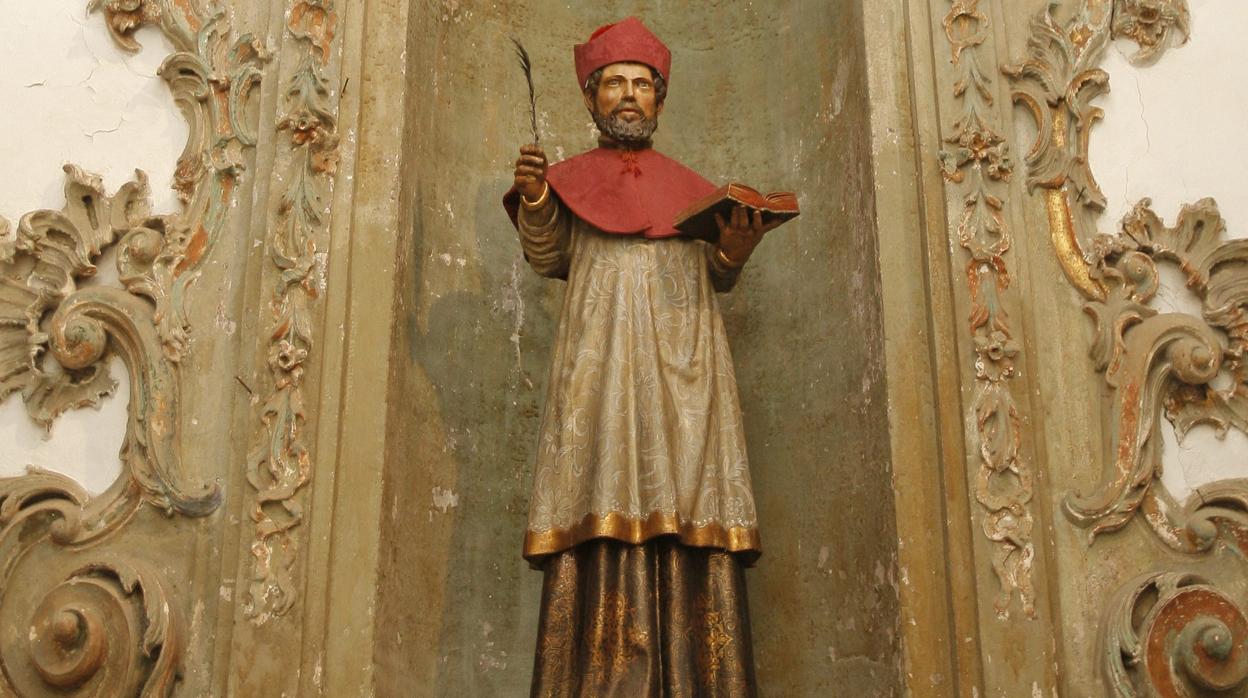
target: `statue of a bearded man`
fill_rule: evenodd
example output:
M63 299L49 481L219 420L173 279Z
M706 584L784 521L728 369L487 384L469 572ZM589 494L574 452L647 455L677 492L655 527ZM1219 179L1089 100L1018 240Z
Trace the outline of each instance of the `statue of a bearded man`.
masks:
M522 146L505 206L517 228L527 261L541 275L567 281L539 443L524 556L545 574L532 695L541 697L754 696L755 685L743 568L758 559L760 544L734 369L715 293L731 290L743 265L770 226L740 207L719 223L720 239L714 244L679 235L672 225L678 212L716 188L696 173L653 149L651 141L670 81L670 51L640 21L632 18L599 29L574 51L578 82L601 135L599 147L551 166L538 145Z

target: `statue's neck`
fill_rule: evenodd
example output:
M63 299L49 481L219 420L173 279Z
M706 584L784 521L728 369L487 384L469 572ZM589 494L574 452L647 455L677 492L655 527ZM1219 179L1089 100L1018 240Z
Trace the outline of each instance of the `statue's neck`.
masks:
M631 150L636 151L648 149L652 147L652 142L649 138L643 141L620 141L605 135L600 135L598 142L599 147L620 150Z

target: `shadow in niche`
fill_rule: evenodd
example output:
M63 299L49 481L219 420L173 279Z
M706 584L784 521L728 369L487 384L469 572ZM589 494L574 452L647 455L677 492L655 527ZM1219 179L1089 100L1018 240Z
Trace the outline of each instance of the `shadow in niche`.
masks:
M499 202L509 183L501 179L480 186L475 201L476 249L463 250L463 258L478 264L481 293L457 290L439 294L429 307L427 331L421 333L413 312L404 319L410 360L423 368L434 389L458 477L453 489L458 504L432 510L432 515L453 517L438 654L439 678L434 695L448 695L471 688L475 695L510 695L517 685L527 685L534 643L541 578L520 556L527 515L531 475L556 319L547 300L552 296L562 297L564 283L537 276L523 259L518 240ZM446 261L430 246L417 223L410 269L419 270L422 263L460 265L455 256ZM473 686L462 685L464 676L472 676Z

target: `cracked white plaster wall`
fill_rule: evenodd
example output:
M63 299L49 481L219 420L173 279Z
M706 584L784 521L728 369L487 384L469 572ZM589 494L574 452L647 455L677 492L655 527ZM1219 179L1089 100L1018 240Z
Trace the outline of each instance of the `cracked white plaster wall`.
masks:
M1153 66L1135 67L1128 60L1136 45L1122 40L1111 47L1102 66L1110 75L1110 93L1097 102L1105 111L1104 120L1093 129L1089 156L1092 169L1109 201L1099 224L1101 232L1117 232L1119 221L1140 198L1151 197L1154 210L1172 226L1182 205L1210 196L1217 201L1231 238L1248 238L1248 131L1243 124L1248 105L1248 44L1241 36L1248 23L1248 3L1243 0L1191 0L1191 40L1185 45L1169 48ZM1199 487L1223 479L1248 477L1248 437L1232 429L1221 441L1210 426L1195 427L1180 444L1171 425L1162 419L1163 483L1181 502ZM1199 313L1199 301L1184 288L1181 273L1170 265L1162 265L1163 288L1153 304L1159 311Z
M188 127L156 71L173 48L157 30L146 27L136 35L144 50L133 56L115 47L101 15L86 15L87 0L0 0L0 142L0 215L15 225L23 214L40 209L60 209L64 204L62 164L71 162L102 176L109 194L133 177L134 169L144 169L150 178L154 208L158 212L176 211L176 196L170 188L177 159L188 137ZM128 377L123 364L114 358L109 367L119 390L98 409L75 410L59 418L48 435L28 418L19 393L0 401L0 477L15 475L32 466L58 471L73 477L91 492L104 491L120 474L119 452L126 428L126 409L129 398ZM117 284L111 259L100 265L100 277L94 283Z

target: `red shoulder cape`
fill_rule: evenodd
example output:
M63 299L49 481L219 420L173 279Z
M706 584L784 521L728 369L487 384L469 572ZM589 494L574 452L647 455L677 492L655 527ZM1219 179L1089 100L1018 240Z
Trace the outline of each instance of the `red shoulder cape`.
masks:
M604 232L618 234L640 234L648 238L672 237L680 233L671 226L677 214L694 201L715 191L715 186L682 164L652 149L630 150L600 147L550 166L546 181L558 197L575 215ZM513 223L517 224L520 196L514 187L504 196L503 203Z

